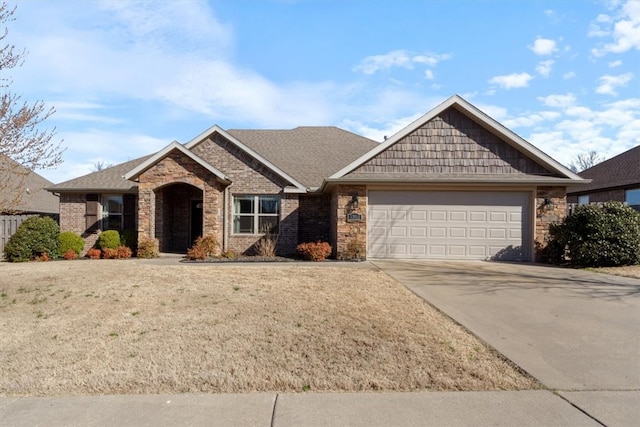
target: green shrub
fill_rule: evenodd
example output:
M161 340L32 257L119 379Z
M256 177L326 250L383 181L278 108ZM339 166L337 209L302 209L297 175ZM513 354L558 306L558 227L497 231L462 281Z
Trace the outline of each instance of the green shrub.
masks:
M158 248L158 241L151 239L144 239L138 243L137 253L136 254L138 258L154 258L158 257L159 253Z
M121 245L125 246L129 248L134 252L137 250L137 243L138 231L131 229L126 229L121 233L120 238Z
M296 248L297 251L304 259L314 261L323 261L330 255L332 251L332 247L326 242L319 241L315 243L312 242L299 244Z
M22 262L34 259L46 259L50 258L55 259L58 257L58 241L59 227L55 220L49 217L31 217L24 221L9 240L5 246L4 251L5 258L11 262Z
M619 202L607 202L600 206L596 205L586 205L578 206L573 214L565 218L561 224L550 227L550 237L548 253L549 261L557 263L563 262L566 257L572 265L597 267L602 266L616 266L640 264L640 213L629 207Z
M81 236L73 232L68 231L58 234L58 252L60 256L63 256L66 252L70 250L74 251L77 255L81 253L84 248L85 243Z
M115 230L106 230L100 234L97 244L98 247L103 250L106 249L117 249L117 247L121 245L119 232Z

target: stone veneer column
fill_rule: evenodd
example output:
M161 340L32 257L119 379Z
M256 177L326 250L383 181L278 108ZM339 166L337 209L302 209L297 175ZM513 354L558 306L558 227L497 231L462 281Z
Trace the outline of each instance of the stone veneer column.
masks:
M335 214L335 241L330 242L335 245L334 250L334 255L339 259L347 259L352 258L354 247L359 247L358 258L366 258L367 240L367 197L366 186L362 185L339 185L334 191L332 195L332 218ZM362 222L347 222L347 216L350 212L360 214L362 218ZM354 194L358 197L358 207L354 208L350 205Z
M547 246L549 234L549 226L562 221L566 215L567 210L566 191L566 187L537 187L535 211L536 213L535 232L535 246L539 249ZM550 199L552 205L545 205L545 199ZM536 253L536 259L538 258Z

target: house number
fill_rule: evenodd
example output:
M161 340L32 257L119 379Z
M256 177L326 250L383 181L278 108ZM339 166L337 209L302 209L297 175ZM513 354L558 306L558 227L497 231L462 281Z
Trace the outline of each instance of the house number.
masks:
M351 213L347 214L347 222L362 222L362 215L358 213Z

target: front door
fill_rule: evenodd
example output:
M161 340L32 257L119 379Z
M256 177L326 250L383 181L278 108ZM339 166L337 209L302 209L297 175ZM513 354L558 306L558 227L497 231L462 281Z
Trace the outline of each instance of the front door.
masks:
M202 209L203 201L201 200L191 200L190 219L191 226L190 231L190 242L193 243L198 237L202 236L203 232L203 207Z

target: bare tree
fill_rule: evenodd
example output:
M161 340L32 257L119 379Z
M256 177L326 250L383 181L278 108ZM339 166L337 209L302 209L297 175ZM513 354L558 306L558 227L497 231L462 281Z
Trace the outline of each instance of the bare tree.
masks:
M0 31L0 88L3 92L0 96L0 161L0 212L9 211L20 202L24 194L23 187L27 175L36 169L44 169L56 167L62 162L63 149L60 142L54 142L55 130L41 130L40 125L56 111L52 108L47 108L41 100L31 103L22 100L21 96L10 91L12 80L7 72L22 65L26 54L26 50L17 50L15 46L7 41L8 23L14 20L15 7L11 8L4 1L0 6L0 24L5 26L4 31Z
M586 153L582 153L577 155L575 159L570 163L569 168L575 173L583 171L603 161L605 157L599 154L593 150Z
M101 171L108 168L113 166L113 164L108 164L104 161L96 161L92 166L92 171L94 172Z

